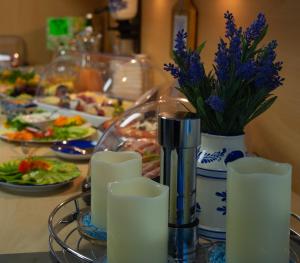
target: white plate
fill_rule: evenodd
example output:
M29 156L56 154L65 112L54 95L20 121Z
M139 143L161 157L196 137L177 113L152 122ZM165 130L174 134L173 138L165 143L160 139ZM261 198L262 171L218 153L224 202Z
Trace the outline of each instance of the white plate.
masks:
M109 119L111 119L108 117L98 116L74 110L62 108L57 106L47 104L36 101L35 102L40 109L52 112L53 111L57 111L59 114L67 116L71 116L78 115L82 117L87 120L87 122L91 123L94 127L98 127L99 126L104 122Z

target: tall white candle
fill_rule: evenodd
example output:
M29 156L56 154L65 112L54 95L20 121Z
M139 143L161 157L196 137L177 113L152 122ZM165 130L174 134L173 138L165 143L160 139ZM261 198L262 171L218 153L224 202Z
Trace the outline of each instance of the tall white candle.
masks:
M290 215L291 193L291 173L292 169L290 165L275 162L260 158L250 157L243 158L228 164L227 193L227 219L226 254L226 262L233 263L289 263L289 227Z
M108 262L111 263L167 263L168 247L168 187L157 183L146 178L141 177L119 182L111 183L108 188L108 205L107 209L108 221L107 229L108 237L107 245L108 253Z
M98 152L93 155L91 159L91 216L92 222L95 226L100 227L106 229L106 221L107 215L106 211L107 207L107 187L108 183L116 181L121 181L125 180L129 178L137 177L142 175L142 160L141 155L135 152L118 152L104 151L102 152Z

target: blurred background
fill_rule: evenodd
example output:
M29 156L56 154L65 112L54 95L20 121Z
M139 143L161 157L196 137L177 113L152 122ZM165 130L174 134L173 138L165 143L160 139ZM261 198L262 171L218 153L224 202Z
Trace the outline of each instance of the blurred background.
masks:
M171 61L172 32L175 7L177 0L139 0L136 12L124 19L113 14L109 10L107 1L99 0L0 0L0 54L13 56L17 51L16 64L31 66L45 65L51 62L61 50L71 50L91 52L99 56L99 61L106 61L115 56L129 60L137 54L144 54L154 70L154 77L163 75L170 84L172 80L162 70L163 64ZM298 86L298 73L300 69L299 31L300 21L300 1L294 0L208 0L194 0L193 5L197 12L196 29L194 36L198 44L206 40L206 45L201 58L209 71L213 61L219 37L224 35L224 23L223 14L227 9L235 15L238 24L245 26L252 22L259 12L265 13L270 26L267 40L277 39L279 43L278 52L280 60L284 61L283 74L286 79L283 87L276 91L279 98L272 108L254 121L247 127L246 132L248 147L254 153L274 160L290 162L294 165L295 172L294 181L294 188L300 193L300 177L296 174L300 173L300 152L298 144L300 137L300 90ZM84 43L85 34L90 34L89 30L85 30L88 25L92 26L92 38L99 43L91 48L80 44ZM67 37L62 34L66 25L68 29ZM87 58L80 58L82 63ZM86 15L91 14L92 18Z

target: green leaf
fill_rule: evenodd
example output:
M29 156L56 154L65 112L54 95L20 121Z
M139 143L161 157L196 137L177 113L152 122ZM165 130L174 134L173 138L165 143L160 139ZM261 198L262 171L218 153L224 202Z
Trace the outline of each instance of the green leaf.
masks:
M204 48L206 44L206 41L202 42L196 49L196 51L199 55L201 53Z
M256 49L258 45L263 39L266 35L268 31L268 25L266 25L264 29L262 31L260 35L254 42L249 50L251 51L249 52L255 52Z
M202 97L198 97L197 100L197 104L196 106L197 112L200 116L203 115L201 116L206 116L205 107L205 103Z
M274 103L277 98L277 96L274 96L264 101L251 116L249 120L247 121L249 122L264 112L269 108L270 108L273 103Z
M220 127L223 127L223 114L219 113L220 112L215 112L216 118L218 123Z

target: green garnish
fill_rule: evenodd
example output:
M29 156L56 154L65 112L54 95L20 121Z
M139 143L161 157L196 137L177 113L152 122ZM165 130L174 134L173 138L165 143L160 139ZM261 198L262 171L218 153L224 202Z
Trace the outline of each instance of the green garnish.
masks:
M0 164L0 180L9 183L20 184L43 185L60 183L68 181L79 176L80 176L80 172L76 165L69 163L63 162L58 160L46 159L37 157L33 160L40 160L49 164L49 170L40 169L32 170L27 173L23 174L19 171L19 166L22 160L16 160L7 162Z

